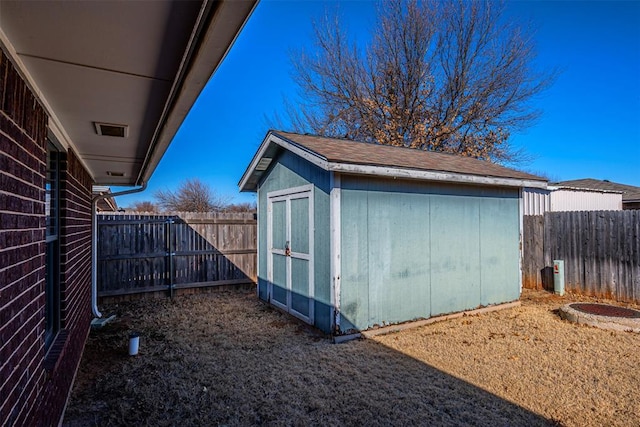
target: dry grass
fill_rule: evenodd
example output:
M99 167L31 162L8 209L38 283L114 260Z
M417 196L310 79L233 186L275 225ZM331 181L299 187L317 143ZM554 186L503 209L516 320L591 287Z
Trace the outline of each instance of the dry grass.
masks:
M580 300L576 297L560 298L547 293L526 291L520 308L459 319L422 328L376 338L378 342L486 390L529 410L559 422L564 425L581 426L640 425L640 402L636 393L640 388L640 354L638 350L640 334L607 331L562 321L558 316L557 309L570 300Z
M356 425L640 425L640 405L635 394L640 388L639 335L605 331L566 323L553 312L566 300L527 291L520 308L443 322L408 331L335 345L327 337L256 300L254 292L224 292L179 297L175 300L148 300L101 307L103 312L118 314L118 320L102 330L91 333L65 418L65 425L316 425L333 424ZM139 357L127 356L127 335L132 329L141 332Z

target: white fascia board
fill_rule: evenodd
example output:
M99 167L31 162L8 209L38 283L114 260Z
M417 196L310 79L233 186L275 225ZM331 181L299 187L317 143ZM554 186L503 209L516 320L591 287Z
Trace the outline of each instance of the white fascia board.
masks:
M67 151L72 148L84 168L90 175L93 181L95 181L95 177L93 172L79 154L79 150L75 146L59 120L53 109L31 75L12 44L0 26L0 43L23 79L33 94L38 100L44 109L48 117L48 121L47 126L59 144Z
M242 177L238 185L240 191L255 191L255 189L250 189L246 188L248 181L255 171L258 164L265 154L267 150L272 144L276 144L306 160L319 167L327 171L330 163L324 158L315 153L308 150L271 132L270 131L263 141L254 157Z
M258 164L263 157L267 149L271 143L270 137L273 135L269 132L263 141L260 146L249 165L245 171L238 184L239 190L240 192L247 191L257 191L257 183L255 189L246 189L247 182L254 172Z
M194 27L168 98L148 149L137 181L142 182L148 182L156 168L192 107L205 86L223 62L257 5L258 0L250 0L239 2L224 0L215 2L207 0L202 3L199 17ZM208 27L204 29L202 34L197 33L198 26L205 23L208 18L205 13L210 8L215 8L214 15ZM233 34L222 52L218 46L220 40L226 38L229 34Z
M272 135L272 140L279 145L313 164L324 170L328 171L330 164L327 159L314 152L311 151L297 144L282 138L276 135Z
M492 177L463 174L450 172L431 171L410 169L397 168L382 166L335 163L331 162L328 166L328 170L337 172L359 174L420 180L470 184L515 187L547 188L547 183L543 181L539 181L511 178Z

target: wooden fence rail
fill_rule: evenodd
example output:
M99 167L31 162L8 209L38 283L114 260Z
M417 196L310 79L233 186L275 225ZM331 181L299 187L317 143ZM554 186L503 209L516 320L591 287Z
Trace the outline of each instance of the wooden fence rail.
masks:
M103 297L165 290L172 294L175 289L222 285L254 283L257 277L257 222L253 213L225 213L221 214L178 213L167 215L137 214L97 214L98 237L97 271L98 277L98 295Z
M525 216L523 231L523 285L527 288L536 288L553 289L552 264L555 259L564 260L565 278L565 288L570 291L590 295L611 298L620 301L640 303L640 210L617 211L548 212L543 216Z

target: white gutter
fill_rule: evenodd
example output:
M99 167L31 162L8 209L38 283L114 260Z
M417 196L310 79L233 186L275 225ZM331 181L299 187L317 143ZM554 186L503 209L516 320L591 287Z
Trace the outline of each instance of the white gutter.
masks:
M196 47L196 43L204 25L204 23L213 5L211 1L205 0L202 4L198 15L177 71L176 77L173 82L167 99L164 106L162 113L155 130L137 179L141 180L145 174L161 132L165 126L167 117L176 98L181 90L183 81L189 64ZM170 142L172 138L168 138L167 143L167 147Z
M258 0L203 0L199 14L193 28L171 88L144 159L136 183L144 182L148 180L201 92L222 63L258 4Z
M147 182L143 182L141 187L114 193L103 194L96 196L92 199L92 253L91 264L92 262L91 271L92 274L91 279L91 295L92 313L97 318L101 318L102 316L98 309L97 304L98 297L97 292L97 228L96 207L98 200L109 197L113 197L130 194L141 192L145 190L147 186Z

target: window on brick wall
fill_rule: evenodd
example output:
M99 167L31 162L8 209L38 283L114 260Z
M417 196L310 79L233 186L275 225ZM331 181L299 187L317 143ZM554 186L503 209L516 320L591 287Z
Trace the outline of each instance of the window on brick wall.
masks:
M45 306L46 325L45 334L45 347L49 348L60 329L60 245L59 233L60 227L59 176L60 152L52 143L48 141L47 158L47 167L45 201L46 223L46 276L45 295L46 299Z

